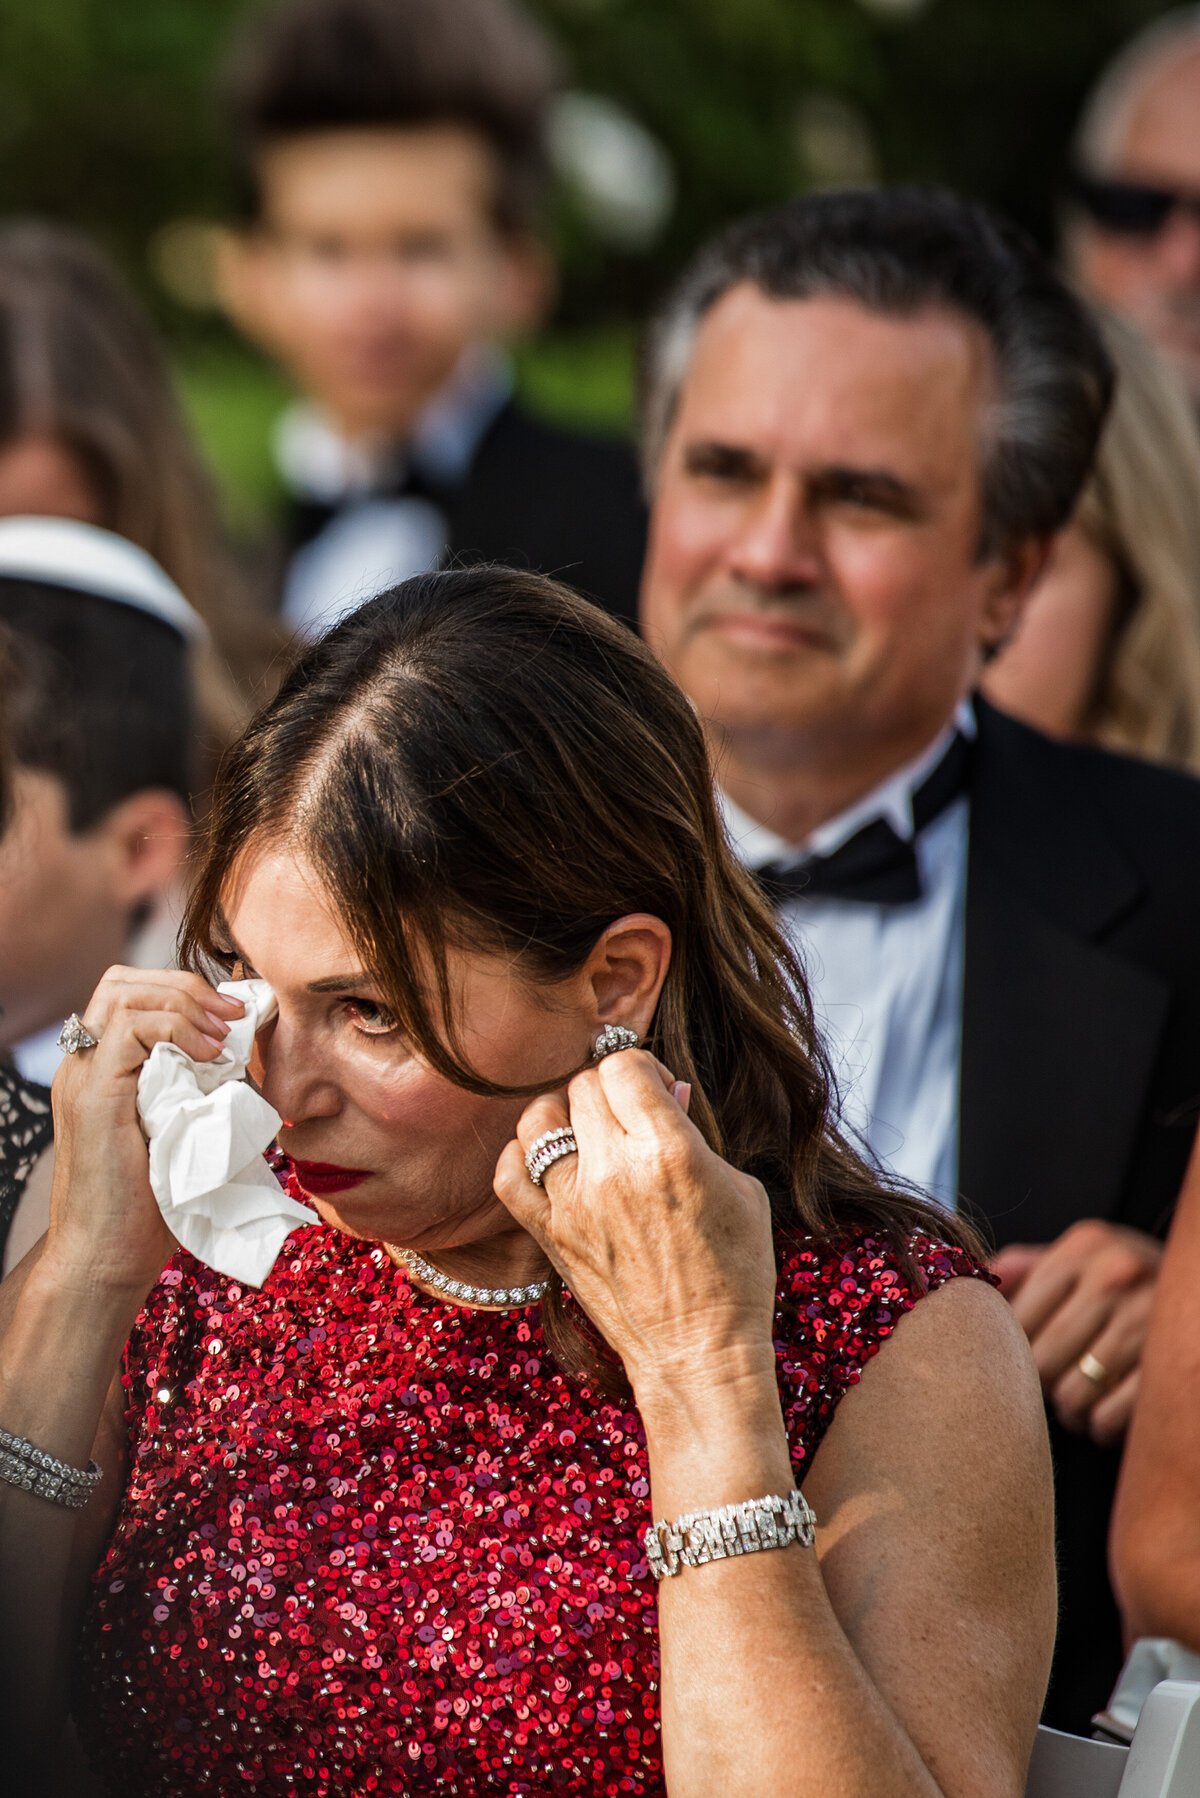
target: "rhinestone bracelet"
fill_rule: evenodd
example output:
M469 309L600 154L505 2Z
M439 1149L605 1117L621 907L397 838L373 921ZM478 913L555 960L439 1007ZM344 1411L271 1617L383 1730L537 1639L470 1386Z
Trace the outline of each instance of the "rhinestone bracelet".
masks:
M42 1451L33 1444L0 1428L0 1481L69 1508L83 1508L102 1479L102 1472L93 1460L86 1470L81 1470Z
M662 1519L647 1526L643 1539L650 1571L657 1581L677 1574L682 1566L697 1567L716 1560L799 1543L806 1547L813 1546L816 1518L801 1492L794 1488L786 1497L770 1496L686 1514L673 1521Z

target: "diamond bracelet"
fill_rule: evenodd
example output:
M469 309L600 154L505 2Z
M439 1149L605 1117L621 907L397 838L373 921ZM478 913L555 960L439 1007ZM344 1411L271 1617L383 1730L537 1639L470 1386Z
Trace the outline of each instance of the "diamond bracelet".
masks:
M794 1488L786 1497L770 1496L686 1514L672 1521L663 1519L646 1526L643 1539L650 1571L657 1581L678 1574L682 1566L697 1567L716 1560L769 1549L786 1547L794 1541L811 1548L815 1538L816 1517L800 1490Z
M33 1444L0 1428L0 1481L69 1508L81 1508L85 1506L103 1477L101 1471L93 1460L87 1470L81 1470L42 1451Z

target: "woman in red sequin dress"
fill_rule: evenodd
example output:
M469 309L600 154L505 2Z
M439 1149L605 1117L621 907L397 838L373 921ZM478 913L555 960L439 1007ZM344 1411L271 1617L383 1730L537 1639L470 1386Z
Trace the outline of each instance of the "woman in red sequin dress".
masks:
M105 1477L82 1513L0 1484L0 1647L9 1753L24 1757L28 1789L45 1790L67 1711L103 1789L119 1798L201 1794L627 1794L1018 1798L1054 1634L1050 1494L1040 1403L1025 1344L954 1220L883 1186L839 1136L800 970L721 838L701 731L684 699L633 636L539 577L480 570L420 578L368 604L307 653L224 768L186 938L193 966L240 965L275 987L279 1017L259 1035L255 1078L284 1118L281 1172L314 1206L260 1290L245 1290L175 1250L151 1196L133 1101L138 1070L156 1040L211 1060L237 1007L200 975L111 970L85 1015L98 1043L63 1066L53 1226L3 1291L0 1425L78 1467L93 1453ZM644 1536L651 1520L786 1493L800 1482L819 1522L816 1550L799 1541L651 1578ZM524 1157L540 1136L569 1125L577 1145L533 1184ZM644 1045L592 1061L592 1043L618 1025Z

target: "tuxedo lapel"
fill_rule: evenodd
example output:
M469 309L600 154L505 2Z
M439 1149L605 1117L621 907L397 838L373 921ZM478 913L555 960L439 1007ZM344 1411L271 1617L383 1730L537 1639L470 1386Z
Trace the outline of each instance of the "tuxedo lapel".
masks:
M1049 1241L1081 1216L1112 1216L1117 1210L1170 1002L1165 982L1107 950L1104 936L1143 900L1142 878L1113 840L1074 764L1041 738L979 704L968 863L960 1107L959 1184L968 1210L984 1220L996 1241Z

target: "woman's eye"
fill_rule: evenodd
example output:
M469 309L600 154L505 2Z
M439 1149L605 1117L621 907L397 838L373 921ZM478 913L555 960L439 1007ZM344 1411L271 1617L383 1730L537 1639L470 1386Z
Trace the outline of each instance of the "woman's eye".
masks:
M353 998L345 1001L347 1011L355 1026L361 1033L373 1036L385 1036L397 1030L396 1021L390 1012L376 1002L362 998Z

